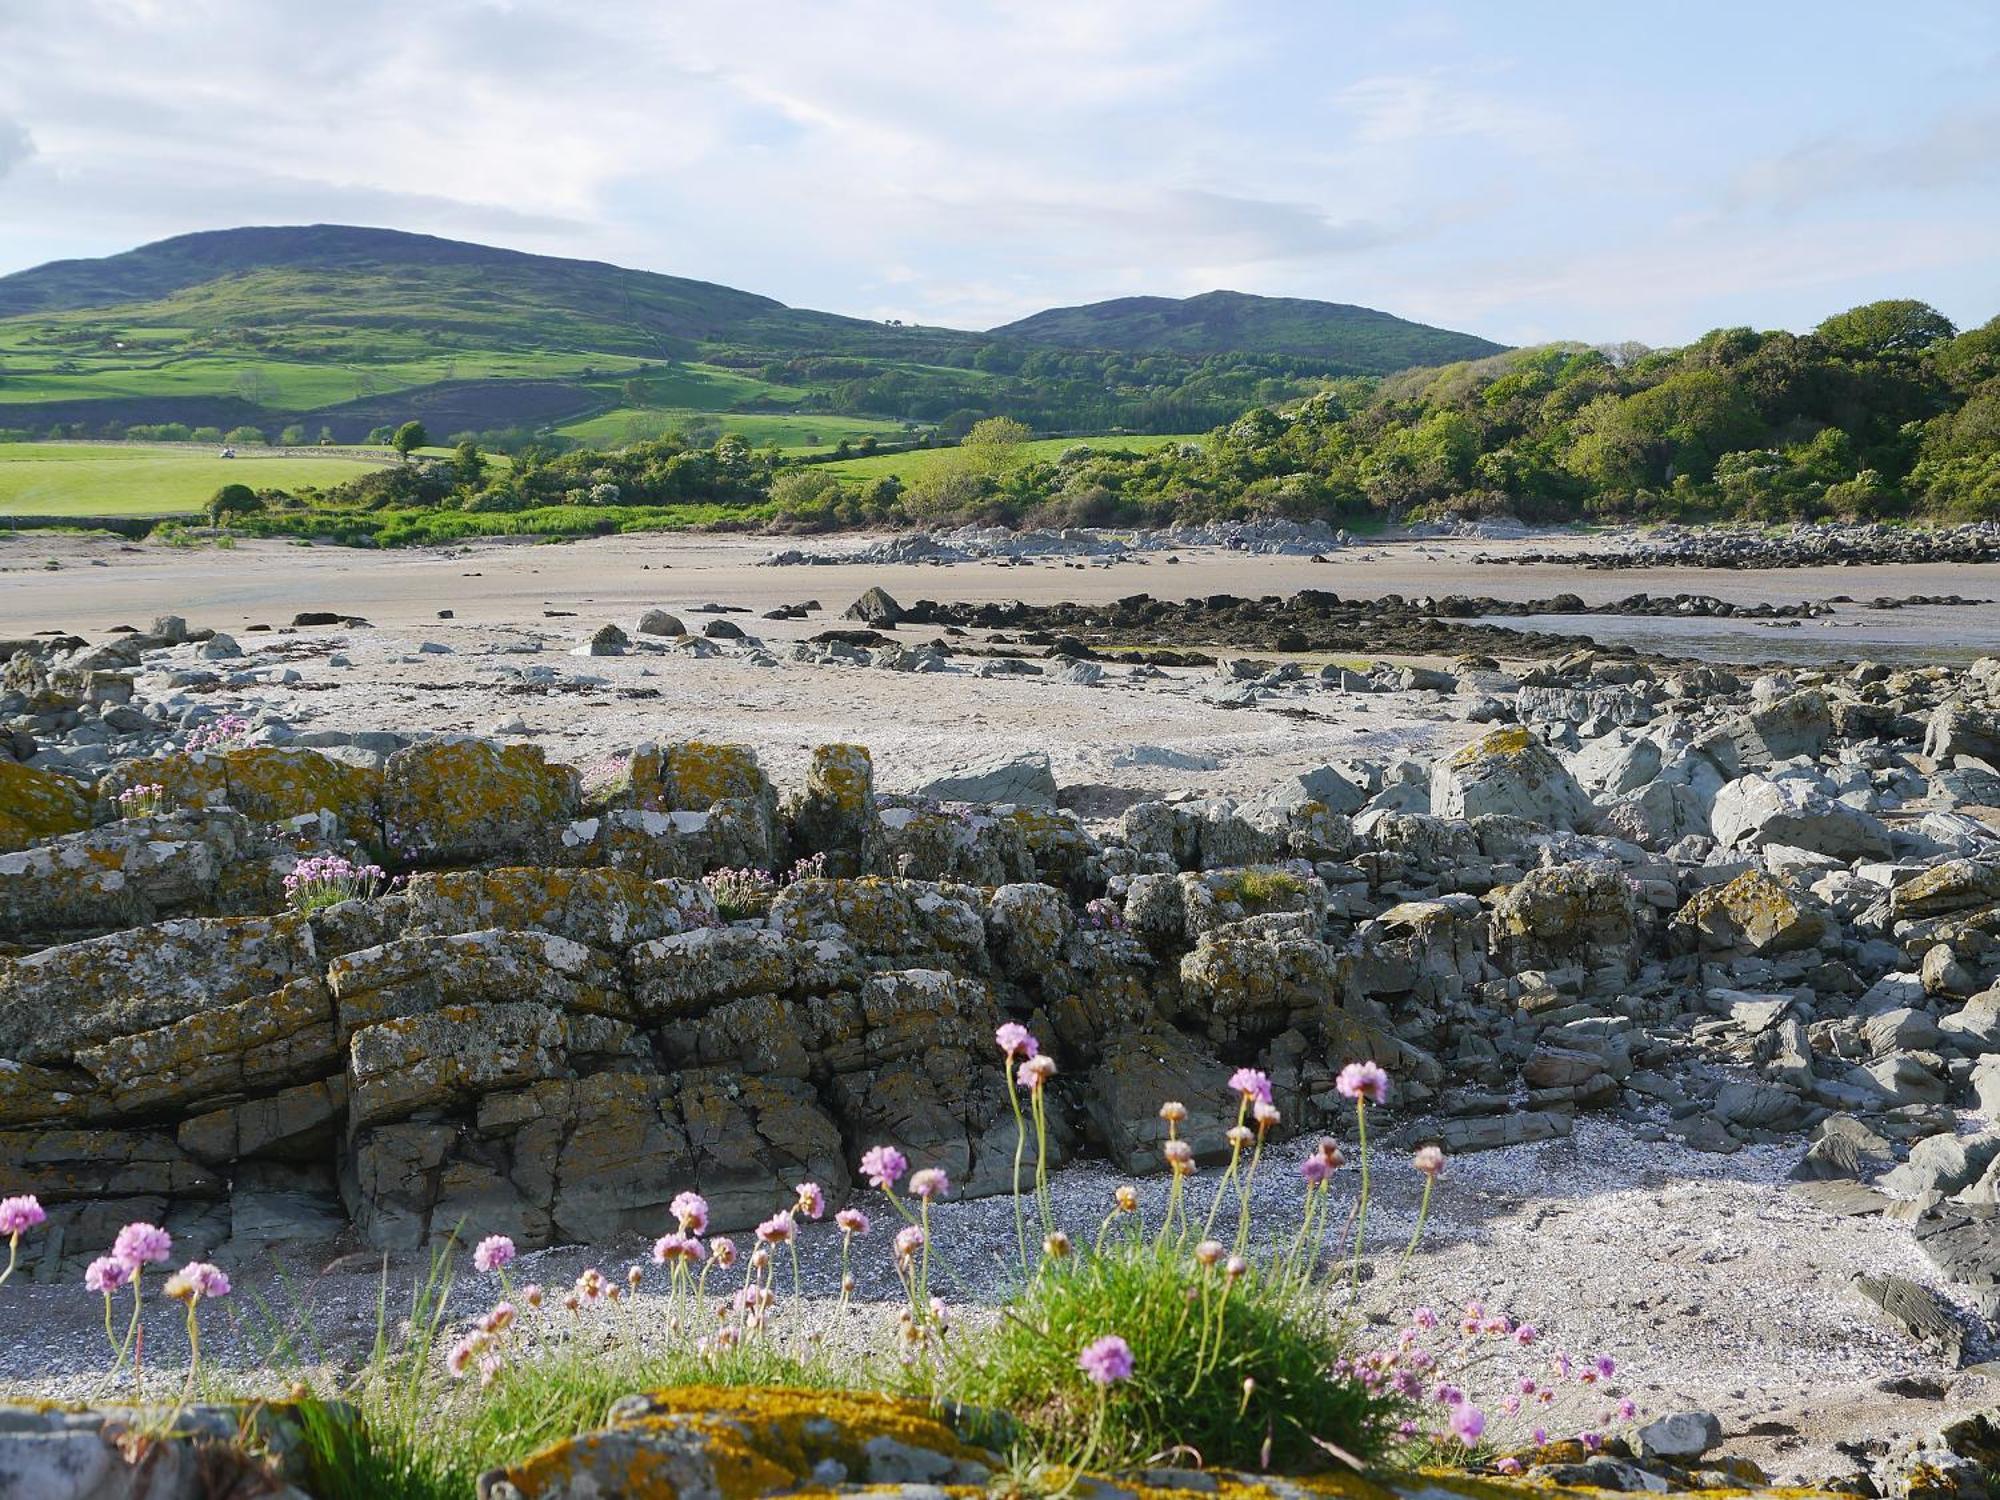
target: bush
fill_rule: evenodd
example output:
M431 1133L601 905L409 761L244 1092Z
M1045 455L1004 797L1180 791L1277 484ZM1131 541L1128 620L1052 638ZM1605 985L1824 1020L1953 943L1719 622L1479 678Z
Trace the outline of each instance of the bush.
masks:
M212 520L218 524L226 524L231 517L261 512L266 508L265 503L247 484L233 483L220 487L208 503L207 510Z

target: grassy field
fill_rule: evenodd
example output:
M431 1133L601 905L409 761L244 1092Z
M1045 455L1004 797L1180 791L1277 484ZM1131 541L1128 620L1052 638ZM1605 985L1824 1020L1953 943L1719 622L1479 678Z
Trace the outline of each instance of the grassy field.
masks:
M236 459L221 459L209 445L25 443L0 445L0 515L146 516L199 510L224 483L240 482L256 488L335 484L367 467L395 461L393 454L348 450L323 455L245 450Z
M845 478L870 480L893 475L907 482L953 461L956 450L950 446L834 461L822 466L827 471ZM1172 443L1201 441L1199 434L1176 434L1078 438L1037 439L1022 444L1020 451L1036 460L1052 459L1067 449L1080 444L1101 452L1147 452Z
M772 412L743 412L698 408L664 409L622 407L557 428L559 433L593 447L613 447L677 432L686 433L695 426L719 426L722 433L741 435L759 449L773 443L786 450L829 451L843 438L854 441L871 434L881 441L904 441L908 435L902 423L891 420Z

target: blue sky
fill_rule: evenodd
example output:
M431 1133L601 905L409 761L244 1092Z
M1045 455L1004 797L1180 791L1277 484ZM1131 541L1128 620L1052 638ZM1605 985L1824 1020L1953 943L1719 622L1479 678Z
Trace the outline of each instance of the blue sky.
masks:
M1217 287L1360 303L1515 343L1560 337L1676 344L1723 323L1804 329L1838 308L1882 296L1922 296L1965 325L2000 313L2000 7L1980 0L1738 0L1734 3L1221 3L1217 0L713 0L0 0L0 274L57 257L107 254L174 233L248 223L352 222L406 228L716 280L824 310L982 328L1046 307L1138 293L1183 295Z

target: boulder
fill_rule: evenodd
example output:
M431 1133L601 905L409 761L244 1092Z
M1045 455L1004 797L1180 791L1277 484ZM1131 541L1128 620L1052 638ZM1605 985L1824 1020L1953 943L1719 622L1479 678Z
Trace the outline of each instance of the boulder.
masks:
M1632 888L1621 869L1611 864L1569 863L1537 869L1501 893L1492 903L1492 938L1495 955L1507 971L1557 968L1574 963L1593 969L1606 963L1629 964L1635 956L1637 936Z
M1715 796L1710 818L1714 837L1724 848L1758 848L1773 844L1811 851L1845 861L1889 855L1892 844L1887 828L1875 817L1831 798L1804 782L1748 775L1726 783Z
M28 767L0 753L0 853L23 849L35 842L88 828L91 820L89 798L77 783L66 777Z
M392 851L410 863L453 864L522 856L550 844L573 811L579 794L575 771L547 763L540 747L464 737L448 737L411 746L390 756L384 768L383 815L385 835Z
M1707 1411L1687 1411L1662 1417L1639 1428L1636 1434L1637 1445L1641 1458L1689 1464L1705 1455L1722 1441L1722 1427L1717 1417Z
M1734 951L1755 955L1787 953L1815 945L1828 933L1828 918L1793 889L1761 871L1751 869L1724 884L1699 891L1684 904L1671 921L1670 932L1686 946L1709 952Z
M626 870L507 867L501 869L420 873L410 880L406 898L407 921L412 934L454 935L493 929L550 933L616 955L635 945L717 923L713 894L705 883L691 880L650 880Z
M665 745L643 744L634 751L631 766L631 793L638 808L656 811L710 811L719 803L740 801L767 807L775 804L775 794L752 748L742 745L687 741Z
M1056 804L1057 786L1048 754L1039 751L951 767L911 790L910 796L936 801L1052 807Z
M870 753L864 745L831 744L815 747L804 792L791 814L796 844L804 853L825 855L829 875L856 877L868 867L872 844L876 836L877 818Z
M1521 817L1551 828L1572 830L1591 825L1596 811L1574 777L1531 730L1517 726L1494 731L1437 764L1432 771L1431 812L1439 817L1468 819L1495 814Z
M842 618L859 621L876 628L893 628L902 622L904 616L901 608L887 592L878 586L869 588L843 612Z
M643 635L675 637L688 634L683 624L677 617L662 609L654 608L646 610L639 618L636 627L637 633Z

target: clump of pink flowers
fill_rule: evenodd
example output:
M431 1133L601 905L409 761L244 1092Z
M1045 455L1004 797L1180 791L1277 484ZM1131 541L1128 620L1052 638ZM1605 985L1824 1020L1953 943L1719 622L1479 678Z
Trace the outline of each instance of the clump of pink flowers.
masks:
M197 727L186 737L185 751L193 753L218 750L241 743L254 727L248 719L233 713L226 713Z
M165 811L167 804L166 788L161 783L142 783L129 787L118 793L117 800L121 817L136 818L153 817Z
M385 878L384 870L373 864L358 864L337 853L302 858L285 877L283 884L288 901L299 911L312 912L352 899L365 899L377 894Z

